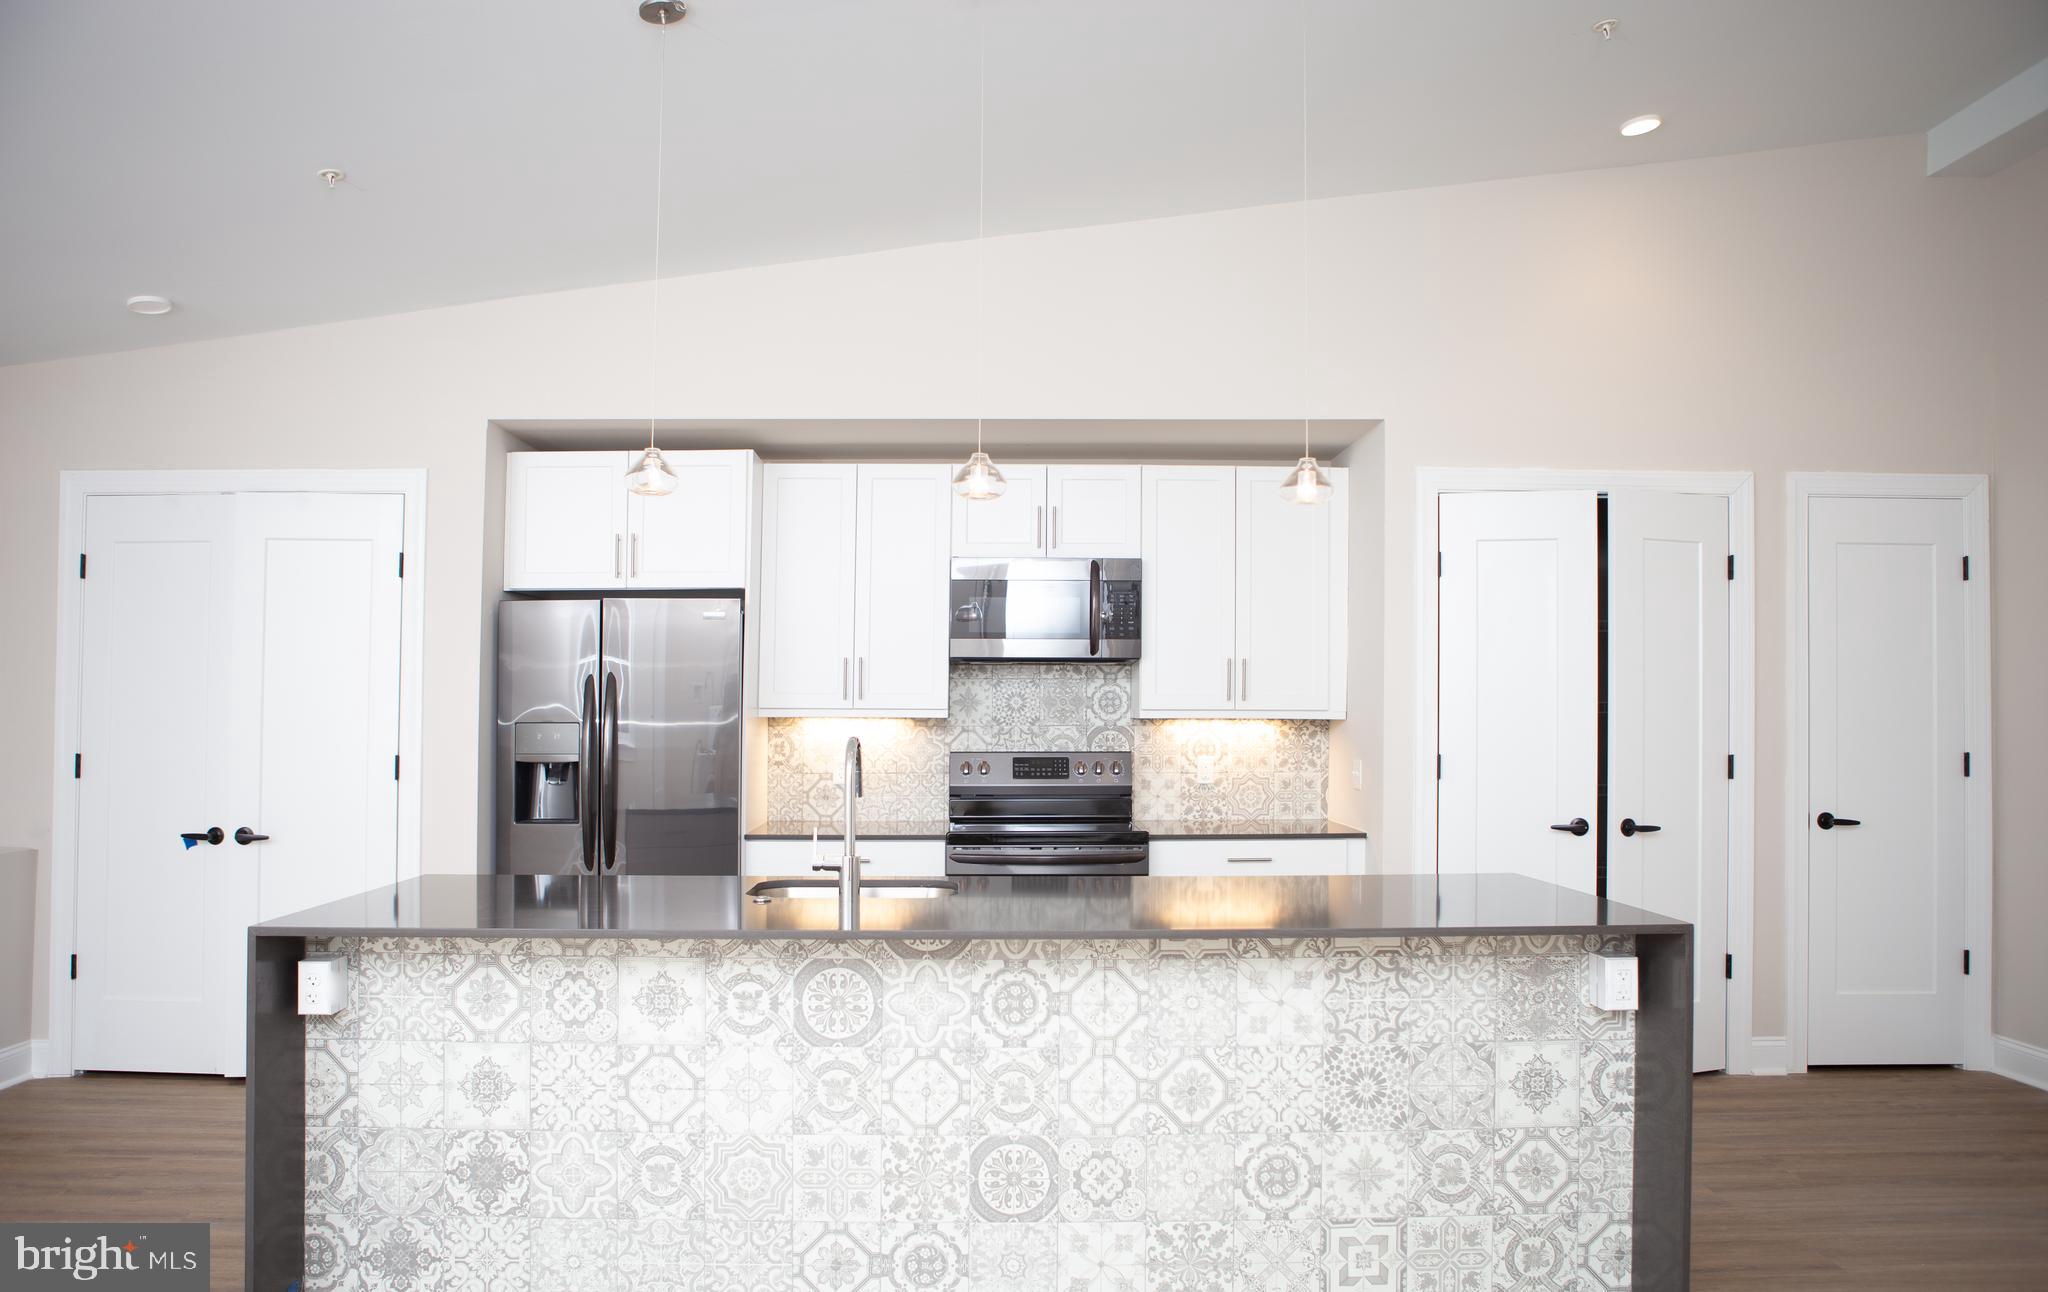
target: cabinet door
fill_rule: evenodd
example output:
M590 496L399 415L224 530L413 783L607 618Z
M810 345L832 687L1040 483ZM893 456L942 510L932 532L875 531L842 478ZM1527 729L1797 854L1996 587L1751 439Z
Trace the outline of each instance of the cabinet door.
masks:
M1352 841L1342 838L1248 838L1240 839L1178 839L1156 840L1151 844L1150 871L1157 876L1285 875L1300 876L1325 876L1355 873Z
M1280 488L1289 468L1245 467L1237 469L1237 530L1236 633L1238 664L1235 706L1240 711L1276 715L1342 717L1344 700L1345 558L1348 489L1344 470L1330 468L1335 488L1332 498L1318 505L1293 503Z
M951 469L944 465L859 466L859 523L854 682L855 708L905 716L944 716L948 706L949 572Z
M843 711L851 708L856 495L856 471L852 465L769 464L763 468L764 501L758 706L765 711Z
M1236 475L1231 467L1146 467L1142 469L1143 649L1138 672L1138 716L1228 712L1233 707L1236 685L1234 578L1237 570L1235 541Z
M623 477L630 465L630 454L614 451L597 452L523 452L508 454L506 490L505 587L510 590L585 590L624 586L629 494Z
M1089 558L1133 558L1141 556L1140 514L1140 468L1133 466L1055 466L1047 468L1047 550L1050 555Z
M951 553L957 557L1030 557L1044 554L1046 542L1046 468L1042 466L1019 466L1002 469L1008 485L1002 495L994 499L974 501L951 497ZM948 468L949 496L951 472Z
M666 455L679 480L677 489L661 497L631 496L628 544L628 587L665 589L740 588L746 584L748 516L754 455L749 450L688 452Z

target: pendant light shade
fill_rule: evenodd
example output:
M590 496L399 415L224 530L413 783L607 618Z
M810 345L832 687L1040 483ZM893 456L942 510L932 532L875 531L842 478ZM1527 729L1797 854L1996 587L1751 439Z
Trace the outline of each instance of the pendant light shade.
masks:
M673 470L666 462L659 448L650 443L634 466L625 476L630 493L645 496L667 496L677 488L678 480Z
M1006 487L1006 480L989 455L977 448L953 477L953 487L956 494L962 498L971 501L991 500L1002 495Z
M1332 496L1333 486L1327 473L1313 456L1305 456L1299 459L1295 467L1283 481L1282 488L1289 501L1305 505L1313 505L1326 501Z

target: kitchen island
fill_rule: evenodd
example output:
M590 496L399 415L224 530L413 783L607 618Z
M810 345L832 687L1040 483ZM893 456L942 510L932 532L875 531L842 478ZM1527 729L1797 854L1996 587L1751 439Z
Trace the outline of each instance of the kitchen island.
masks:
M1688 1244L1692 966L1689 925L1516 876L1479 877L962 879L958 891L871 892L855 934L835 928L836 903L778 894L762 902L737 878L430 877L259 926L251 931L249 1286L267 1289L670 1288L1685 1288ZM295 965L310 952L345 956L353 973L347 1008L307 1019L296 1012ZM1611 1012L1590 1005L1589 960L1604 950L1638 957L1641 1009Z

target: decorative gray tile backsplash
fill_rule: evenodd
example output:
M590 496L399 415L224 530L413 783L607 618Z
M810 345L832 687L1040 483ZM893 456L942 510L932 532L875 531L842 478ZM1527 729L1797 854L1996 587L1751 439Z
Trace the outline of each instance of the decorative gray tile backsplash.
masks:
M1586 1003L1586 957L1629 940L1572 937L1109 941L350 939L331 944L355 961L351 1007L308 1024L307 1077L307 1292L538 1292L542 1289L1334 1289L1620 1289L1630 1285L1635 1018Z
M893 821L943 821L946 814L946 753L956 749L1133 750L1136 765L1135 814L1139 819L1202 822L1319 820L1326 812L1329 758L1327 723L1320 721L1134 719L1134 666L1090 664L960 664L953 667L947 720L869 718L771 719L767 721L767 817L776 821L835 820L843 809L838 781L846 735L857 734L863 739L864 818Z

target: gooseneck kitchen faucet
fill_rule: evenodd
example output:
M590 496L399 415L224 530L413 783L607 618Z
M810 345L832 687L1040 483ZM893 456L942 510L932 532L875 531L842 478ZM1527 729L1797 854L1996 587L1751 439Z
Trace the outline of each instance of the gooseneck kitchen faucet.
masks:
M857 850L857 799L862 795L861 772L861 747L858 737L849 737L845 746L843 770L844 796L844 852L840 864L815 863L814 870L836 872L838 877L840 928L846 931L858 930L862 863Z

